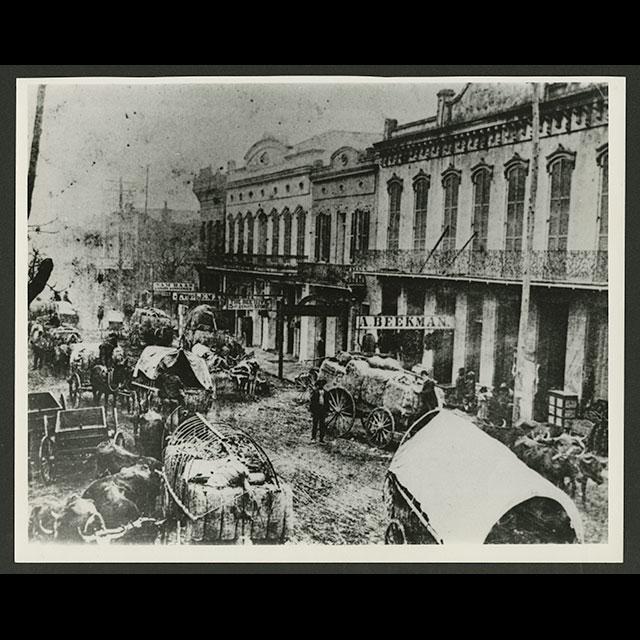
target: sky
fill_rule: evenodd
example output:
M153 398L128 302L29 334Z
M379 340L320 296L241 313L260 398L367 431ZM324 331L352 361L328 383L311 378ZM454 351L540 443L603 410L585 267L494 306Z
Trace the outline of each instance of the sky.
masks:
M149 208L163 207L165 199L171 209L198 210L199 204L191 189L192 176L202 167L226 167L228 160L235 160L240 166L249 147L267 132L292 144L329 130L363 131L382 134L385 118L395 118L401 123L435 115L437 91L445 87L461 90L463 85L437 83L303 84L212 84L48 84L46 92L42 134L30 224L50 223L48 229L64 224L81 224L104 213L107 202L117 200L115 187L119 178L137 185L136 206L144 207L145 168L149 165ZM34 125L36 86L29 95L29 131Z

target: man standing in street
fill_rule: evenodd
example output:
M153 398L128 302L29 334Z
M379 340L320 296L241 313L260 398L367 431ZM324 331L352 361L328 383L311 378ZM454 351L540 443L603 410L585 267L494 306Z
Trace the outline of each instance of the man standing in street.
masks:
M319 442L324 442L325 431L326 403L326 393L324 389L326 382L325 380L318 380L315 385L311 395L310 405L310 409L312 416L312 441L316 441L316 435L319 435Z

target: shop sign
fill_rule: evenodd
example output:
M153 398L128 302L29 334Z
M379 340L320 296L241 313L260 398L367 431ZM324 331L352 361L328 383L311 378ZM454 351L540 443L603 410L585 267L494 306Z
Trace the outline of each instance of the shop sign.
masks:
M401 315L395 316L382 315L378 316L357 316L357 329L415 330L455 330L455 317L447 315Z

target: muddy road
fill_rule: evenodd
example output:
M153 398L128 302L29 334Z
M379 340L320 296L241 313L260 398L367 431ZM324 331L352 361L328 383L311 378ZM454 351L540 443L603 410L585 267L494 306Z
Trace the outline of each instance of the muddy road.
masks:
M249 400L227 389L221 389L218 402L208 416L211 421L223 421L244 430L257 440L265 450L280 477L293 488L295 519L291 543L320 544L383 544L387 520L382 498L383 479L393 453L369 446L357 422L350 438L330 441L322 444L311 441L310 417L307 407L298 403L296 390L270 376L271 394L265 398ZM29 488L30 501L36 501L47 496L62 498L81 493L94 477L94 465L71 459L60 470L56 485L46 486L37 477L31 480ZM586 507L576 501L583 516L587 543L607 540L607 482L599 487L590 482ZM62 392L66 393L66 382L30 372L30 390L50 390L57 396ZM120 412L120 421L128 438L128 446L133 447L131 424L127 415ZM90 394L86 394L84 402L89 403Z

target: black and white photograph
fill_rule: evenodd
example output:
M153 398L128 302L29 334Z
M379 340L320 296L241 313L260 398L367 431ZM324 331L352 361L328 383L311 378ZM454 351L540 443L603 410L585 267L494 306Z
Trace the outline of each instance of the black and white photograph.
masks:
M622 554L624 227L624 79L581 77L213 77L18 79L16 254L15 552L17 562L117 561L169 562L356 561L378 562L499 561L621 562Z

